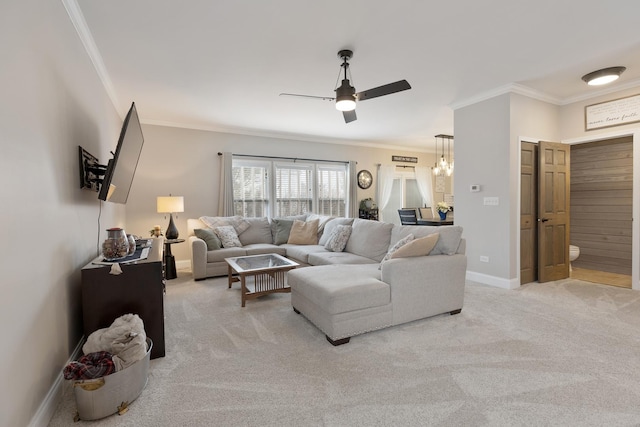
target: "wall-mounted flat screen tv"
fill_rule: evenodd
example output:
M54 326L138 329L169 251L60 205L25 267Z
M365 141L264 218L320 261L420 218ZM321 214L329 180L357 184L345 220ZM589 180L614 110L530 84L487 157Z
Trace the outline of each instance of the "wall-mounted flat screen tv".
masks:
M132 103L123 123L117 146L113 158L108 161L104 178L100 189L98 199L118 203L125 204L127 201L144 141L135 103Z

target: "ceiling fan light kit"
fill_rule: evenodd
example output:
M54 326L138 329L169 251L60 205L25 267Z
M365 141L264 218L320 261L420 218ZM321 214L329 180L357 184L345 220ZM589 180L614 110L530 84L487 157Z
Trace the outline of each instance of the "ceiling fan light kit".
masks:
M368 90L356 93L355 87L351 86L348 76L349 65L348 61L353 55L353 51L347 49L338 51L338 57L343 61L340 67L344 69L344 77L340 86L335 89L336 94L335 98L331 97L327 97L287 93L280 93L281 96L293 96L335 101L336 109L342 111L345 123L349 123L357 119L355 111L356 105L356 101L361 101L383 96L410 89L412 88L407 81L403 80L373 88Z
M348 80L344 79L341 86L336 89L336 109L340 111L350 111L354 110L356 106L355 97L355 88L351 86Z
M622 73L627 69L623 66L615 66L595 71L587 74L582 77L582 80L586 82L588 85L593 86L602 85L610 83L618 79Z

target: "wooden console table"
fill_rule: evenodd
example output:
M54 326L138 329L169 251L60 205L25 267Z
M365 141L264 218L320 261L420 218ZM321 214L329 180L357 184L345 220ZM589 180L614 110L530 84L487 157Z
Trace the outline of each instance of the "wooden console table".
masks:
M164 288L162 258L163 238L152 239L152 244L147 259L128 264L120 264L123 273L116 275L110 274L111 266L94 264L103 258L99 257L81 269L82 306L85 338L98 329L109 327L116 318L129 313L137 314L143 321L146 334L153 342L151 354L151 359L165 356L164 323L164 312L163 308Z

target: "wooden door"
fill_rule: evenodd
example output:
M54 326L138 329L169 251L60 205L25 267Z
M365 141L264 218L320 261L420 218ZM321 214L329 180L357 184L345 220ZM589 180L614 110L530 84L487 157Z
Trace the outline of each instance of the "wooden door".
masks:
M520 284L526 284L537 280L537 204L538 156L538 144L529 142L521 142L521 202L520 237Z
M570 147L564 144L540 141L538 155L538 216L537 220L538 228L538 282L557 280L569 277L569 273L570 205Z

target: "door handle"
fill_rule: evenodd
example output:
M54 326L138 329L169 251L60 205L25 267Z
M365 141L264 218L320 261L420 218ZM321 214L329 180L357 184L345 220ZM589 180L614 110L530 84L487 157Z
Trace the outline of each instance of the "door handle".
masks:
M546 222L550 220L547 218L538 218L537 221L540 222Z

